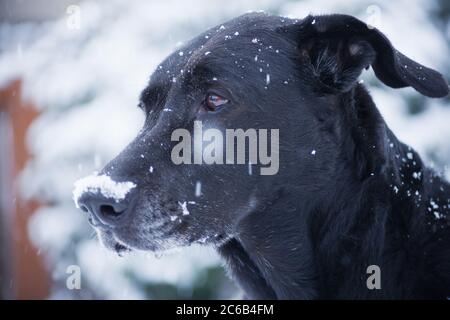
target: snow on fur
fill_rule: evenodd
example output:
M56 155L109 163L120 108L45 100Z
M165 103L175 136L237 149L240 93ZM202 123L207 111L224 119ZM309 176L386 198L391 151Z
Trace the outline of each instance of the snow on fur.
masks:
M136 187L136 184L132 182L116 182L112 180L109 176L103 175L93 175L80 179L74 183L73 197L75 204L79 208L78 201L82 194L86 192L100 192L103 196L114 199L117 202L124 199L128 192L132 189Z

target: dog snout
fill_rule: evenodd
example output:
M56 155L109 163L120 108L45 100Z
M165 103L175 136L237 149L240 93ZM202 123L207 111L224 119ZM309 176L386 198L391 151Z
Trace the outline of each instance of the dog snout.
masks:
M95 227L103 225L104 226L114 227L122 223L129 210L130 202L129 198L119 200L107 197L99 192L93 192L89 191L82 194L78 201L79 207L84 211L90 214L89 223Z

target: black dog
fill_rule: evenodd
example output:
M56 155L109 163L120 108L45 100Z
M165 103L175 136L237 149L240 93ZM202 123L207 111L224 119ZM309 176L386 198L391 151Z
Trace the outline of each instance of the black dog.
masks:
M389 129L358 77L364 69L372 67L379 80L393 88L412 87L427 97L445 97L450 89L440 74L411 60L395 49L383 34L352 17L343 15L311 16L298 21L254 12L239 17L200 35L172 54L156 69L141 96L141 106L146 115L145 126L133 142L103 169L102 174L112 178L104 183L130 181L124 191L102 192L102 185L85 186L76 199L79 206L90 213L90 221L96 227L103 244L115 250L160 250L198 242L214 245L226 261L232 275L249 298L264 299L417 298L444 299L450 296L450 185L424 166L417 153L399 141ZM204 127L220 129L233 128L279 129L279 171L272 175L249 174L247 165L174 164L170 156L176 142L170 140L173 131L179 127L194 132L194 121L202 121ZM368 288L368 266L379 267L381 286Z

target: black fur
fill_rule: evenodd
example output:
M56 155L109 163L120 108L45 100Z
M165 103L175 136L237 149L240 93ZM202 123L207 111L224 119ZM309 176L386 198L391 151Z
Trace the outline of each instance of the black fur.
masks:
M260 14L248 14L205 32L168 57L155 72L141 97L147 120L138 137L102 171L118 181L132 180L139 186L130 198L126 218L112 226L104 224L100 228L104 242L111 247L151 250L165 249L174 245L188 245L200 240L215 246L226 262L231 275L251 299L445 299L450 296L450 185L424 165L418 154L398 140L389 129L363 85L356 83L364 68L372 67L377 77L388 86L395 88L410 86L428 97L445 97L449 92L447 83L440 74L409 59L395 49L383 34L352 17L343 15L310 16L300 21ZM179 127L192 129L194 119L216 128L280 128L280 170L275 176L248 176L246 165L221 166L195 165L175 166L170 160L170 132ZM204 96L212 87L232 102L218 112L208 112L203 108ZM195 180L203 182L202 194L188 216L182 216L176 201L193 199ZM368 265L378 265L381 270L381 290L369 290L366 285ZM180 223L173 227L168 214L179 215ZM82 200L88 209L98 196ZM264 80L266 72L271 78L270 85ZM155 166L155 171L149 174L148 165ZM163 112L169 106L173 112Z

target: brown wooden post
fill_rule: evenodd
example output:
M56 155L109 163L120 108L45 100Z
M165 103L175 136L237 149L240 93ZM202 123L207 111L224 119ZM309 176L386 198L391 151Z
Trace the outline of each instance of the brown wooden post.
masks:
M31 123L38 115L38 111L29 103L23 101L21 93L21 83L18 79L0 91L0 111L6 113L12 133L11 149L9 153L0 155L0 161L6 164L10 164L10 180L8 184L10 188L10 212L0 212L4 217L8 216L13 218L1 220L12 225L4 227L10 230L9 249L11 255L8 259L11 279L8 292L6 298L19 299L44 299L48 297L50 290L50 279L39 252L32 244L28 236L27 227L30 216L40 205L36 202L28 202L21 198L17 188L17 179L30 157L26 144L26 133Z

